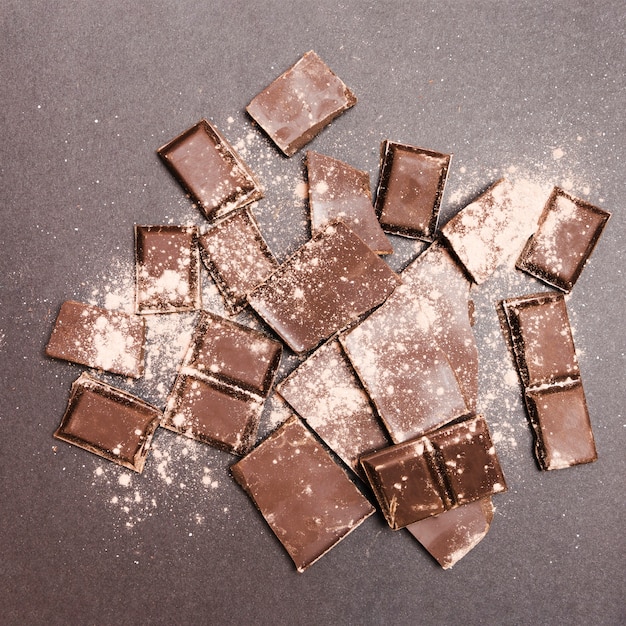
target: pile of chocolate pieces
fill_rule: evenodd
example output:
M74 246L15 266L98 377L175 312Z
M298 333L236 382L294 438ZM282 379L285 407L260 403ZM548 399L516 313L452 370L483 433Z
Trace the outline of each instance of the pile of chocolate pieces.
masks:
M368 175L333 157L306 152L312 238L280 265L263 238L249 205L264 196L260 184L235 150L211 123L203 119L157 151L159 155L209 221L205 233L195 226L153 225L135 227L136 261L135 315L72 301L63 303L46 350L48 355L128 377L142 377L144 357L144 316L199 310L197 324L164 409L157 408L84 372L73 384L67 410L54 436L141 473L157 426L241 456L230 468L300 570L304 570L375 512L375 501L391 529L407 528L444 568L449 568L484 538L493 517L492 497L507 488L485 418L477 412L478 355L472 327L470 288L485 281L517 246L517 266L556 289L503 301L500 308L520 376L540 468L547 470L595 461L596 452L564 299L572 289L610 214L557 188L538 209L516 195L510 181L500 179L438 230L438 216L451 156L391 141L382 142L379 186L373 203ZM286 156L292 156L336 117L356 103L356 97L314 52L309 52L250 102L247 113ZM199 275L206 266L233 316L248 306L263 322L261 331L202 310ZM399 276L380 257L393 251L383 231L431 243ZM266 399L275 390L295 412L264 440L257 444L258 426ZM285 348L300 357L300 365L276 386L276 374Z

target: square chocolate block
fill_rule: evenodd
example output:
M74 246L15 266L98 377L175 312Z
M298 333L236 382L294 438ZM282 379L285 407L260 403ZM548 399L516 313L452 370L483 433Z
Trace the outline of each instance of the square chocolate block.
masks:
M528 241L517 262L517 268L526 272L553 286L566 292L570 291L579 277L601 234L611 214L571 195L559 188L555 187L540 218L538 229Z
M165 225L145 226L135 225L136 282L136 311L141 314L179 312L199 309L201 305L201 293L199 281L199 270L200 262L197 243L198 229L194 226L175 226Z
M351 481L346 473L296 417L292 416L264 441L245 457L231 467L234 478L248 494L289 554L299 572L303 571L337 544L374 512L374 508Z
M242 207L263 197L262 190L251 171L234 149L212 124L203 119L157 150L159 155L165 164L209 220L220 214Z
M252 100L246 110L282 152L287 156L291 156L310 141L326 126L333 120L356 103L356 98L350 90L330 69L315 52L309 51L293 66L275 80Z
M140 399L93 378L83 373L73 384L66 411L54 437L80 447L118 464L140 473L143 469L153 435L160 422L161 412Z
M113 311L74 301L67 301L62 304L46 349L46 354L51 357L65 360L112 373L135 378L142 376L144 368L144 350L145 328L144 321L141 317L118 311Z
M387 140L381 146L381 172L377 191L375 208L382 227L387 232L432 242L434 237L451 155L445 154Z
M227 306L234 315L248 304L247 295L267 278L279 265L264 240L255 219L247 208L230 213L211 227L206 234L200 236L198 240L201 258L223 296Z

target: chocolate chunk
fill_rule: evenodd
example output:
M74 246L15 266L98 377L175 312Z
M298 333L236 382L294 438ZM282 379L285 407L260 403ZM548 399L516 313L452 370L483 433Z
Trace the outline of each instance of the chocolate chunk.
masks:
M320 347L278 386L279 393L331 449L353 470L364 478L359 461L361 455L388 446L389 442L384 429L338 341L333 340Z
M318 232L331 222L340 219L374 251L378 254L390 254L394 251L379 223L373 208L369 174L353 167L337 159L308 150L306 158L310 215L313 234Z
M121 311L113 311L74 301L67 301L62 304L46 349L46 354L51 357L63 359L97 369L135 378L142 376L144 368L144 347L145 331L144 320L138 316L127 314Z
M241 207L261 198L263 194L259 184L248 167L234 149L212 124L203 118L202 120L157 150L160 157L176 178L203 212L207 219L212 219L216 216Z
M387 140L382 143L381 152L381 172L376 197L375 208L384 231L432 242L436 230L440 206L447 176L451 155L445 154Z
M269 393L280 361L282 349L280 344L257 331L202 310L181 368L169 397L161 425L166 428L236 454L242 454L248 451L254 444L265 399Z
M136 311L141 314L196 310L201 307L201 294L199 282L199 267L200 263L197 243L198 229L194 226L170 226L166 225L146 226L135 225L136 276Z
M224 218L215 223L206 234L200 236L198 240L201 258L221 292L228 307L233 314L238 312L247 305L247 294L266 279L279 265L269 249L251 212L245 208L230 213Z
M234 478L249 495L293 560L299 572L303 571L327 552L375 511L373 507L350 480L345 472L297 418L294 415L245 457L231 467Z
M73 384L67 408L59 427L54 434L56 438L80 447L137 472L142 472L154 433L159 424L161 412L138 398L93 378L83 373Z
M610 216L607 212L567 193L560 188L555 187L540 218L538 229L528 241L517 262L518 268L561 290L570 292L595 246Z
M506 485L485 420L482 416L475 416L430 433L423 437L398 444L362 457L361 463L389 526L393 529L398 529L423 519L506 490Z
M364 242L342 223L338 222L328 226L303 246L261 285L250 294L249 302L252 307L297 354L307 352L385 300L400 282L397 276Z
M310 141L326 126L333 120L356 103L356 98L350 90L330 69L315 52L309 51L293 66L275 80L252 100L246 110L286 156L291 156Z

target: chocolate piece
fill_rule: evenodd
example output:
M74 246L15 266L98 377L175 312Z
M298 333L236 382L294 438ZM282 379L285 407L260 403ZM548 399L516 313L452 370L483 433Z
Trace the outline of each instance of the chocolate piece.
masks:
M373 507L350 480L345 472L297 418L294 415L245 457L231 467L234 478L249 495L293 560L299 572L303 571L333 547L375 511Z
M308 151L306 156L309 202L312 232L317 233L333 220L340 219L374 251L378 254L391 254L393 250L378 221L372 203L369 174L331 157Z
M309 51L293 66L275 80L252 100L246 110L286 156L291 156L311 140L334 119L356 103L356 98L350 90L330 69L315 52Z
M333 340L320 347L278 386L279 393L296 411L331 449L352 469L363 477L359 459L361 455L388 446L389 442L384 429L373 409L368 397L355 374L338 341Z
M254 444L265 399L269 393L279 364L282 350L280 344L257 331L202 310L189 347L169 397L161 425L166 428L236 454L242 454L248 451Z
M381 172L376 197L375 208L384 231L432 242L436 230L440 206L448 171L451 155L445 154L386 140L381 145Z
M46 354L51 357L63 359L116 374L137 378L143 374L144 366L144 347L145 331L144 320L138 316L127 314L121 311L113 311L74 301L67 301L62 304L46 349Z
M159 424L161 412L138 398L93 378L83 373L73 384L67 408L54 437L80 447L137 472L142 472L154 433Z
M297 354L307 352L385 300L400 282L396 274L357 236L342 223L330 225L304 245L273 274L249 296L249 302L252 307Z
M136 311L141 314L196 310L201 307L201 294L199 282L199 255L197 245L198 228L194 226L170 226L166 225L146 226L135 225L136 266Z
M517 262L518 268L561 290L568 292L572 289L595 246L610 216L610 213L572 196L559 188L555 187L540 218L537 231L529 239Z
M482 416L475 416L464 421L458 422L417 439L409 441L363 456L361 463L389 526L393 529L398 529L423 519L506 490L506 485L485 420Z
M207 219L212 219L217 215L242 207L263 197L261 187L248 167L234 149L212 124L203 118L202 120L157 150L159 156L202 211Z
M444 569L449 569L454 565L478 544L486 535L490 527L495 510L490 497L483 499L446 511L435 516L429 517L409 525L406 528L422 545Z
M226 217L219 221L205 234L200 236L198 240L201 258L221 292L228 307L232 313L237 313L247 305L247 294L266 279L279 266L262 236L255 219L247 208L229 213Z

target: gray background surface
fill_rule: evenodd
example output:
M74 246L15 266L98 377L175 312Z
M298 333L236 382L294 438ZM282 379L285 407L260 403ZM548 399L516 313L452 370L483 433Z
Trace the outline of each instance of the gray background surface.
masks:
M302 1L54 2L0 1L1 36L0 264L0 622L7 624L384 623L616 624L625 622L624 407L625 93L625 9L622 0L415 2ZM476 294L482 364L482 409L502 441L498 449L510 490L496 499L497 514L487 538L451 571L443 572L407 533L389 531L380 517L374 516L303 574L297 574L284 550L227 472L232 456L161 432L156 442L161 458L150 457L144 474L123 485L126 472L88 453L51 439L66 406L70 384L83 368L45 358L43 351L61 301L71 298L104 304L107 289L127 287L133 260L133 223L204 223L156 156L155 149L204 116L213 121L233 144L243 142L247 160L263 180L268 194L255 211L270 245L281 260L308 237L305 205L295 192L302 173L301 154L284 160L252 126L243 109L251 98L309 49L315 49L358 96L360 102L321 134L310 146L368 171L376 184L380 141L387 138L455 154L441 216L444 221L481 190L502 175L522 176L546 184L559 184L614 213L606 231L568 302L600 458L594 465L543 474L536 468L518 387L500 383L512 368L492 311L495 299L543 287L504 273ZM413 243L394 239L398 253L390 261L397 270L419 251ZM262 424L262 434L277 424L280 408L275 401ZM134 390L158 403L157 382Z

